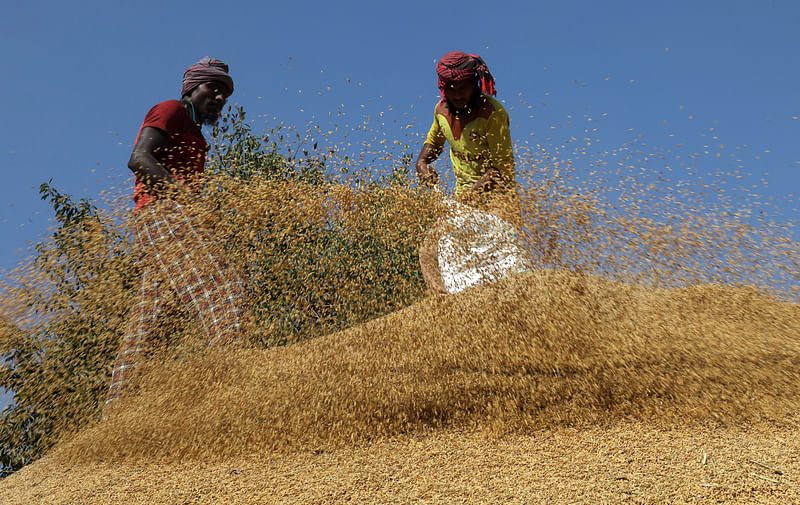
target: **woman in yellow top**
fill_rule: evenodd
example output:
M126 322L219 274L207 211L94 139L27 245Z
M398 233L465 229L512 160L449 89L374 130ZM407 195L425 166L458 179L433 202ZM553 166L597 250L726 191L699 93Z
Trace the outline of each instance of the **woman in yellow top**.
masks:
M451 161L456 179L456 196L469 201L471 196L491 193L505 193L515 188L514 162L508 115L504 108L492 95L496 94L494 80L482 59L478 56L455 51L447 54L437 64L438 85L442 93L442 99L435 107L434 120L416 163L417 174L422 184L435 185L438 181L438 175L430 165L442 152L446 140L449 144Z
M486 65L479 56L456 51L446 54L437 65L438 84L443 98L435 107L434 120L416 163L417 174L422 184L433 186L438 183L438 174L430 165L441 153L447 140L456 181L456 197L462 202L500 217L520 231L522 224L519 201L516 194L515 169L508 114L499 102L492 96L496 94L493 78ZM421 269L427 286L435 292L446 292L439 261L439 243L441 235L446 231L446 226L440 224L433 227L425 237L419 251ZM471 237L462 237L467 244Z

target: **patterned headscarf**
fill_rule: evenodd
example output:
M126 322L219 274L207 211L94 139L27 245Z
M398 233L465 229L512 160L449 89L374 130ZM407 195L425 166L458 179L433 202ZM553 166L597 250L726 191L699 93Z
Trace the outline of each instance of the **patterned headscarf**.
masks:
M207 56L191 66L184 72L181 91L181 96L184 96L198 86L206 82L217 81L225 84L233 93L234 87L233 80L228 73L229 69L228 65L218 59L211 58Z
M478 81L482 92L493 96L496 95L495 82L487 66L480 56L473 54L469 54L459 51L453 51L443 56L437 65L438 85L443 97L446 86L452 83L465 79L475 77Z

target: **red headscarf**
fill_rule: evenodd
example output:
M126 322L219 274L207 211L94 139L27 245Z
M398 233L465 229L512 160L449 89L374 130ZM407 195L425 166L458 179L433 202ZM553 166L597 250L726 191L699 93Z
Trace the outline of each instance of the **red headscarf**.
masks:
M444 90L447 85L465 79L475 77L478 81L482 92L493 96L496 95L495 81L487 66L480 56L473 54L469 54L459 51L454 51L448 53L441 58L437 65L438 85L444 98Z
M181 93L181 97L190 92L196 87L204 83L214 81L220 82L224 84L233 92L234 88L233 80L228 73L229 69L228 65L220 60L206 56L198 62L191 66L184 72Z

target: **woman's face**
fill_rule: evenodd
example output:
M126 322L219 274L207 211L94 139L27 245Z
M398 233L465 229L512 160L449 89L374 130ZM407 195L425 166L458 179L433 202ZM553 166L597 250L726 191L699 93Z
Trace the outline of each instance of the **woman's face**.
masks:
M452 104L457 109L462 109L469 105L475 97L475 93L477 92L477 80L473 77L461 80L451 83L445 87L444 91L446 100Z

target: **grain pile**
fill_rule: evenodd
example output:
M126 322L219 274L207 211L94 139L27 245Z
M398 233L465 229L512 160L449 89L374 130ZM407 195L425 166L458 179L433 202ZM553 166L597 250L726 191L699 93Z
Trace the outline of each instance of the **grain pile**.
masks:
M600 451L631 451L621 443L628 436L646 456L664 458L692 443L694 456L715 450L712 443L690 435L712 433L729 458L740 440L723 427L763 426L770 422L796 445L791 429L800 402L796 393L800 374L800 307L745 289L705 286L673 290L649 289L556 271L542 271L454 296L431 297L399 312L346 331L285 348L231 353L210 353L156 363L147 369L139 395L128 399L106 422L95 425L42 461L44 482L57 478L67 490L42 499L41 503L111 503L116 495L159 496L163 503L201 503L291 502L292 497L273 494L282 485L286 494L296 485L299 502L337 503L351 496L364 503L383 500L443 502L505 501L522 494L522 481L545 492L535 469L562 471L567 454L553 447L566 446L579 470L605 467L583 444ZM627 463L610 463L628 488L647 480L643 496L667 498L680 490L669 485L674 476L637 474L637 451ZM16 503L39 495L23 471L3 482L7 501ZM236 494L239 464L272 484L253 494ZM401 487L393 480L399 470L413 461L429 469L442 494L416 471ZM65 482L74 478L68 468L91 468L76 481L95 490L85 494ZM336 496L330 480L309 480L321 464L343 487ZM183 471L190 474L189 482L211 474L216 484L189 484L196 496L178 482ZM470 468L495 485L483 487L477 481L469 495ZM562 496L603 496L579 487ZM779 452L775 439L758 438L759 443ZM452 471L461 484L443 480ZM555 459L545 457L544 449L556 451ZM773 488L767 479L759 484L767 491ZM520 462L531 456L533 468ZM737 497L727 489L718 496Z
M645 504L703 503L793 504L800 500L797 486L800 469L796 456L799 445L797 425L781 428L771 425L742 428L655 429L646 423L624 423L607 428L547 429L528 436L508 436L501 439L488 439L482 434L446 430L427 437L400 437L320 454L298 454L291 457L256 456L211 462L190 461L174 464L136 463L88 463L76 466L47 460L26 468L3 483L0 496L8 504L113 504L118 503L184 505L229 504L372 503L472 504L477 503L518 504L632 503Z
M206 460L273 451L284 452L326 450L382 437L448 427L485 429L497 434L561 425L585 425L631 418L660 423L733 419L742 422L758 418L787 416L798 409L796 386L800 381L800 306L782 304L751 291L704 287L673 291L649 290L556 272L541 272L458 296L430 298L404 310L347 331L284 348L262 351L210 352L164 363L148 371L140 394L119 407L119 414L89 430L61 452L71 462L126 459L173 462L188 458Z

